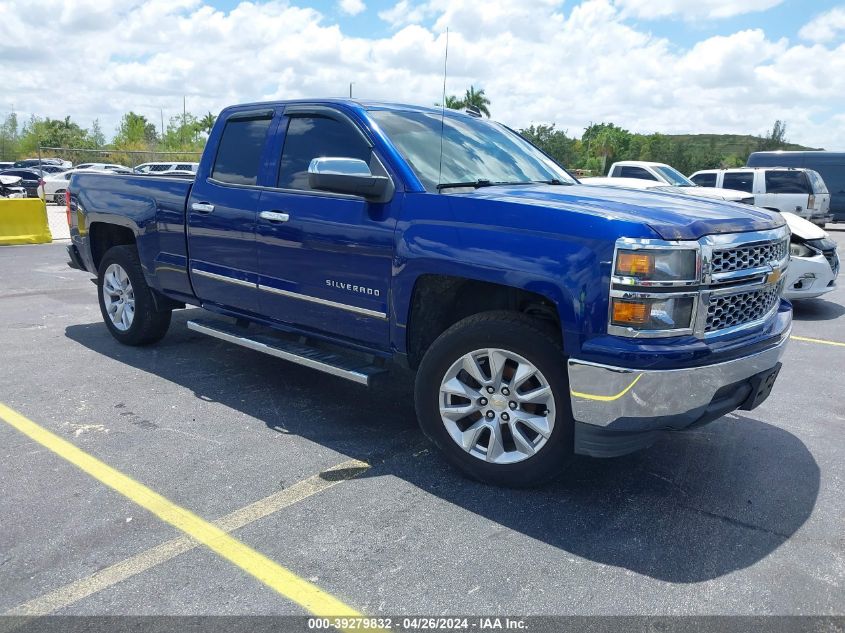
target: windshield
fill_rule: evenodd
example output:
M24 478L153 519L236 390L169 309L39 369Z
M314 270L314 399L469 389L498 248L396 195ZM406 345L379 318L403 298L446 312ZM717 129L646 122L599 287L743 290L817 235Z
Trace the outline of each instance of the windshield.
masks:
M829 193L825 183L819 173L813 170L808 169L806 172L812 184L812 189L815 194L825 194Z
M405 111L374 110L368 113L395 145L428 191L436 191L439 184L454 183L525 183L547 181L575 184L575 180L549 158L518 135L496 123L469 117L447 115L443 121L443 150L441 174L441 113Z
M691 181L678 171L671 167L667 166L655 166L654 169L660 173L672 186L689 186L694 187L698 185Z

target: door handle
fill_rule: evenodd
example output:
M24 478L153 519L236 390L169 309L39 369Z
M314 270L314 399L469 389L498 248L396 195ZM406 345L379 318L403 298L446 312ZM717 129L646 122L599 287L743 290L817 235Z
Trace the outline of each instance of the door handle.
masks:
M207 214L213 212L214 208L213 204L206 203L202 203L194 202L191 206L192 210L200 213Z
M261 219L267 220L273 223L280 223L289 221L290 217L288 213L284 212L270 211L263 211L258 214Z

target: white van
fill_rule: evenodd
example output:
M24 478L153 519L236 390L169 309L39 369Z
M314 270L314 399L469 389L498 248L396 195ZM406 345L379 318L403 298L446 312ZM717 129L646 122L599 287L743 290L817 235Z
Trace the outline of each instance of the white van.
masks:
M821 176L813 170L798 168L746 168L701 170L691 175L689 179L701 187L718 187L742 190L754 195L756 206L783 212L791 212L822 227L833 218L830 212L830 195Z

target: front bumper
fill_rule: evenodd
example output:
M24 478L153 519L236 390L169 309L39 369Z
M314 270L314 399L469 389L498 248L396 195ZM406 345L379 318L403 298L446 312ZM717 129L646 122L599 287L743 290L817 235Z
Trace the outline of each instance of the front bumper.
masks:
M760 401L754 398L758 381L778 367L791 331L791 319L774 345L762 351L724 362L680 369L659 370L633 369L570 359L568 365L572 410L575 421L575 452L596 456L613 456L627 453L649 445L664 431L682 429L707 423L739 408L752 408Z
M786 276L783 296L790 300L806 298L812 298L820 296L836 288L835 275L830 263L823 254L809 257L792 257Z

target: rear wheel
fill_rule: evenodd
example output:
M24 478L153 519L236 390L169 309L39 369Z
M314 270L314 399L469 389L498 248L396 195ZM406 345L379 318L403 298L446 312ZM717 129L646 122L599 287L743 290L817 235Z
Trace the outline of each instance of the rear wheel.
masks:
M450 328L434 342L424 357L417 374L415 399L419 421L424 432L443 452L447 459L473 478L493 484L518 487L542 483L564 470L572 455L573 426L564 356L559 342L537 321L516 313L488 312L467 318Z
M59 205L63 205L65 202L65 189L60 189L53 194L53 198L54 204Z
M171 318L171 310L158 310L151 290L147 284L142 272L135 247L126 245L112 247L104 256L99 267L98 278L99 302L103 319L111 334L120 342L129 345L144 345L158 341L166 334Z

